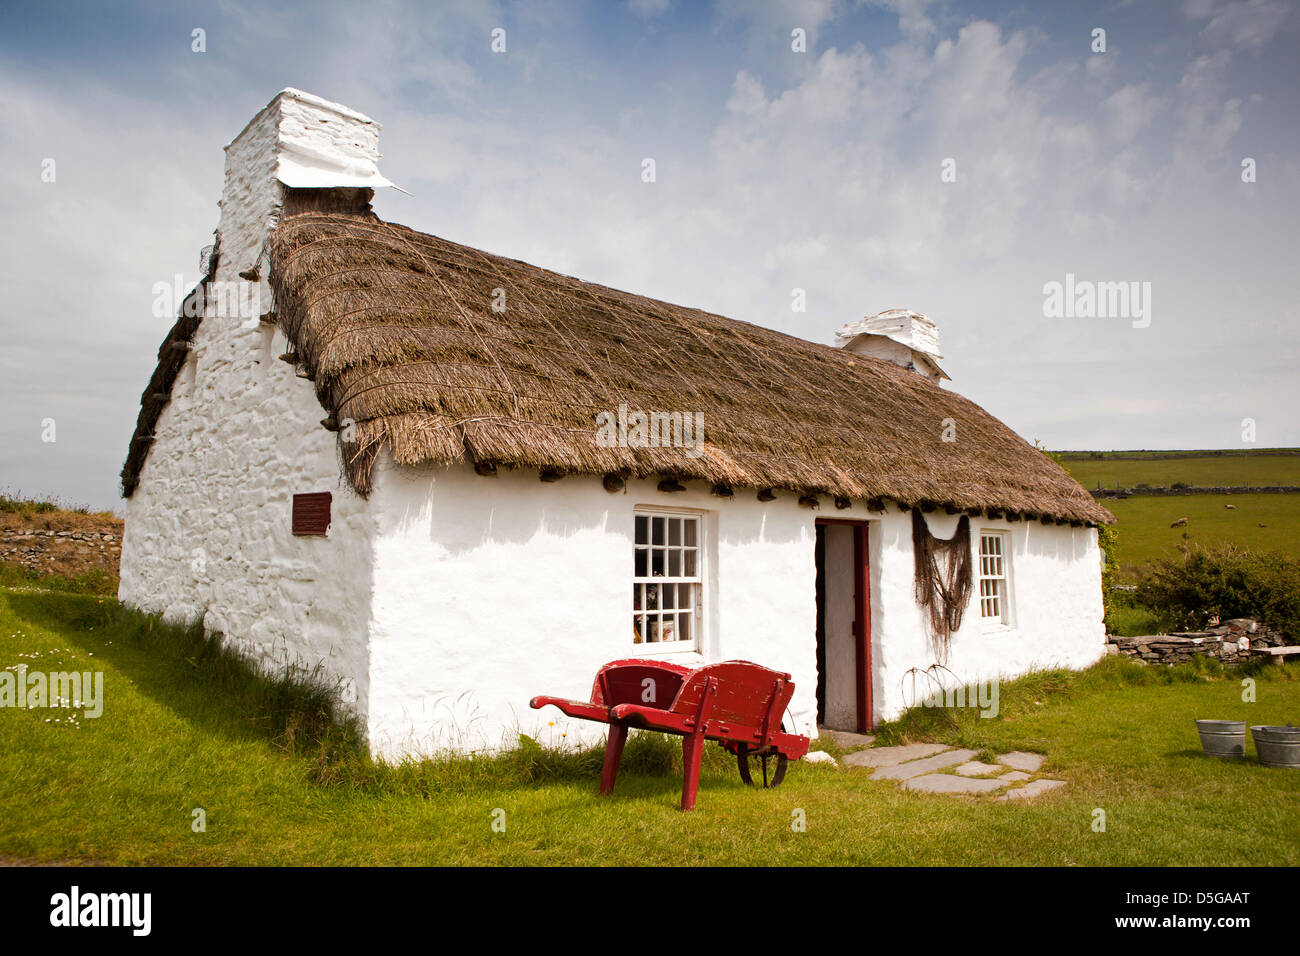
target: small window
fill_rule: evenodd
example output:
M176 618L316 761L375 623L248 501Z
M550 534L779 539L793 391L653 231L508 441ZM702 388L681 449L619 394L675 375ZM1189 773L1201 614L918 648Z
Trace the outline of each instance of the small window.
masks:
M981 620L986 623L999 624L1009 624L1008 565L1005 533L999 532L986 532L980 534L979 575L979 592Z
M633 602L633 643L640 646L655 645L662 649L689 649L697 643L703 609L701 515L640 512L635 514Z
M298 536L325 536L330 525L332 494L328 492L295 494L292 503L292 534Z

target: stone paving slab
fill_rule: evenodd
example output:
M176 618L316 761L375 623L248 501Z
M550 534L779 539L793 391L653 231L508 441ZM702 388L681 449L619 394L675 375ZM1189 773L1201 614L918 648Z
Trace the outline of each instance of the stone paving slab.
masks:
M1020 788L1014 789L996 799L1000 800L1028 799L1059 787L1065 786L1066 781L1047 779L1039 779L1031 782Z
M931 773L905 780L905 787L910 790L925 792L951 794L979 794L989 792L1005 786L1005 782L1000 779L960 777L949 774Z
M998 762L1015 770L1023 771L1031 773L1037 772L1045 759L1044 755L1015 751L996 757Z
M907 761L935 754L948 749L945 745L920 743L889 747L875 747L846 755L843 759L844 764L851 766L877 768L892 767Z
M954 768L954 773L967 777L977 777L1001 773L1008 768L1000 765L987 763L980 761L971 761Z
M908 780L918 776L968 761L978 752L974 750L950 750L926 758L913 760L893 766L885 767L874 772L872 779Z
M1029 780L1032 774L1017 770L1013 770L1003 775L999 779L1005 782L1016 782Z
M818 737L831 739L837 747L847 751L857 748L870 746L875 740L875 736L821 728Z

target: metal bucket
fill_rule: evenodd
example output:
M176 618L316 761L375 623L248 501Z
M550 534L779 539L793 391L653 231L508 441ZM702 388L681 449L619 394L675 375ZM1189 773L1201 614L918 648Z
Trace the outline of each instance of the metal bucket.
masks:
M1251 731L1260 764L1264 766L1279 767L1300 768L1300 727L1283 726L1252 726Z
M1204 752L1209 756L1242 758L1245 753L1245 722L1225 720L1195 720Z

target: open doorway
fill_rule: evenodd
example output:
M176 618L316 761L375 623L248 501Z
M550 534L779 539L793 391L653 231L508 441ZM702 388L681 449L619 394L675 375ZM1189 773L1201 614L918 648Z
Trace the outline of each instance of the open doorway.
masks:
M870 644L870 612L867 522L835 519L816 519L817 685L817 719L820 726L840 730L868 732L872 725L872 702Z

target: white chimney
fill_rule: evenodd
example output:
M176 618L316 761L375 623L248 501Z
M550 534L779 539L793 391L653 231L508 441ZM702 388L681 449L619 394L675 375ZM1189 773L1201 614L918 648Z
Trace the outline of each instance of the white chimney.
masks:
M219 260L223 272L230 267L243 272L259 262L264 242L283 206L287 189L352 189L369 199L368 189L394 185L378 171L380 124L355 110L296 89L286 88L276 95L226 147L226 178L221 207Z
M936 360L944 358L939 350L939 339L937 326L927 315L905 309L890 309L846 325L835 333L836 345L856 354L887 360L923 375L937 384L950 377L939 367Z

